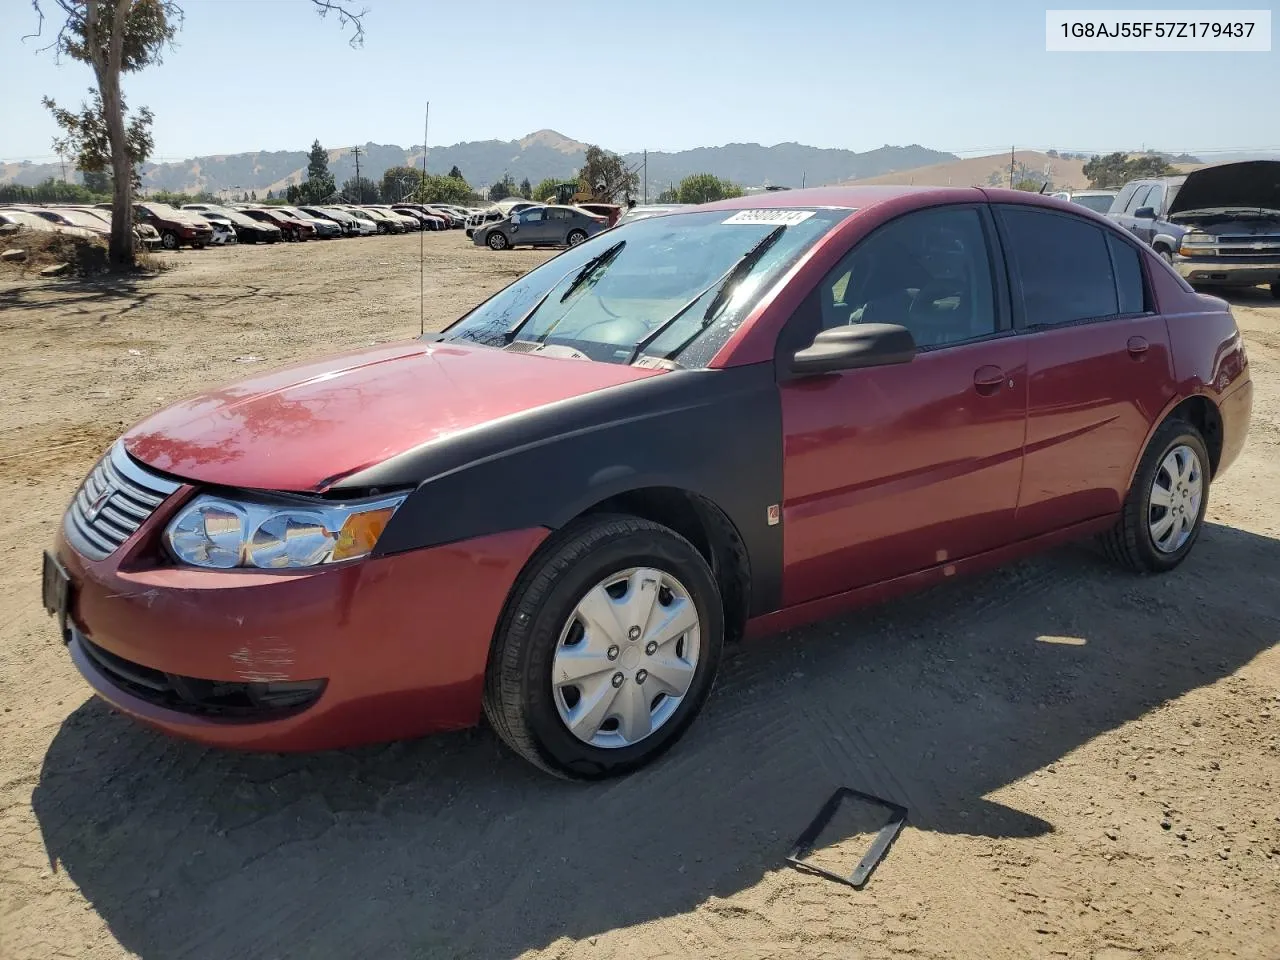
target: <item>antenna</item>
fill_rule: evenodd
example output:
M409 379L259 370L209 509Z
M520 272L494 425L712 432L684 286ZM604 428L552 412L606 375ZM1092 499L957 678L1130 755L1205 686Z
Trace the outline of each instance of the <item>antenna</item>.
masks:
M424 221L423 228L419 231L420 239L420 336L425 333L425 297L424 286L425 282L424 249L426 230ZM427 140L429 125L429 102L428 100L424 117L424 129L422 167L422 195L418 202L425 202L426 173L427 161Z

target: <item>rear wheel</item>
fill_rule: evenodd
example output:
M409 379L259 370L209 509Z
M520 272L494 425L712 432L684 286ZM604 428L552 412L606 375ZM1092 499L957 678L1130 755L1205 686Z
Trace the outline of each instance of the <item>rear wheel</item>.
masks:
M628 516L598 516L566 530L533 561L517 583L497 631L486 674L484 708L491 725L512 749L542 769L563 777L597 779L627 773L658 757L684 733L711 691L719 661L723 635L723 609L716 582L705 560L687 540L660 524Z
M1113 560L1137 572L1151 573L1169 571L1186 559L1199 535L1207 503L1210 461L1203 438L1195 426L1182 420L1173 419L1165 422L1156 432L1144 453L1116 526L1102 537L1104 548Z
M581 243L587 239L587 235L584 230L576 229L569 232L567 239L568 246L572 247Z
M505 234L497 230L493 230L488 236L486 240L487 245L493 250L497 251L507 249L510 245Z

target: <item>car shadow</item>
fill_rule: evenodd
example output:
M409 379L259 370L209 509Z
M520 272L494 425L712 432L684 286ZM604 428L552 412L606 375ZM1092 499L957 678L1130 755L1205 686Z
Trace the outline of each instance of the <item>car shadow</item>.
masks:
M742 891L779 866L791 843L836 786L847 785L907 805L912 829L1009 838L1054 831L1054 824L983 798L1167 701L1233 673L1280 637L1280 541L1209 524L1193 558L1167 576L1145 578L1119 573L1088 547L1074 547L876 609L733 650L704 716L663 761L624 780L582 785L549 779L506 752L486 729L375 748L299 756L230 754L181 743L146 730L91 699L67 718L47 753L32 802L51 863L69 875L124 948L144 958L286 957L299 955L500 957L692 910L708 898ZM890 857L912 842L909 829Z

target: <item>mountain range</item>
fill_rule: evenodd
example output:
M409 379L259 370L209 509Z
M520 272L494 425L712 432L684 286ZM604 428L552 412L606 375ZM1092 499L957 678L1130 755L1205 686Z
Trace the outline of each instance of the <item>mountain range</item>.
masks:
M956 159L955 155L915 145L889 146L863 152L781 143L769 147L748 142L674 152L652 151L647 154L647 181L650 197L691 173L710 172L746 187L774 184L787 186L818 185L872 177ZM571 178L583 164L587 145L551 130L541 130L514 141L485 140L431 147L427 154L428 173L447 173L455 164L473 187L483 188L509 174L517 183L526 177L534 184L545 178ZM256 191L260 196L306 179L307 150L250 152L199 157L179 162L143 164L142 174L143 191L165 190L179 192ZM360 174L377 180L388 167L421 165L422 146L405 147L369 142L358 147ZM61 164L0 163L0 181L31 185L62 174ZM329 166L339 185L356 173L356 155L352 148L329 149ZM644 153L628 153L623 158L642 175L646 174Z

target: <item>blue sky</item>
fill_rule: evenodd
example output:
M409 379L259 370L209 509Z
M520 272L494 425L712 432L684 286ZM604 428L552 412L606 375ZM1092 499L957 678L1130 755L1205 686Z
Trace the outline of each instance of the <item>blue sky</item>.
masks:
M1272 101L1280 87L1280 54L1045 53L1044 9L1069 2L917 2L650 0L620 5L588 0L453 2L366 0L366 46L353 51L335 17L321 21L306 0L184 0L187 18L177 46L160 66L125 79L128 101L154 110L155 160L254 150L306 149L314 138L331 147L369 141L406 145L421 142L423 105L431 101L431 144L481 139L514 139L543 127L618 150L674 150L732 142L795 142L859 150L909 142L967 154L997 152L1010 146L1087 150L1151 147L1179 151L1280 149ZM76 103L92 80L88 67L38 52L39 41L18 39L35 25L26 0L0 0L0 63L6 64L0 112L0 159L50 161L54 129L40 96ZM1151 9L1236 9L1266 3L1165 2Z

